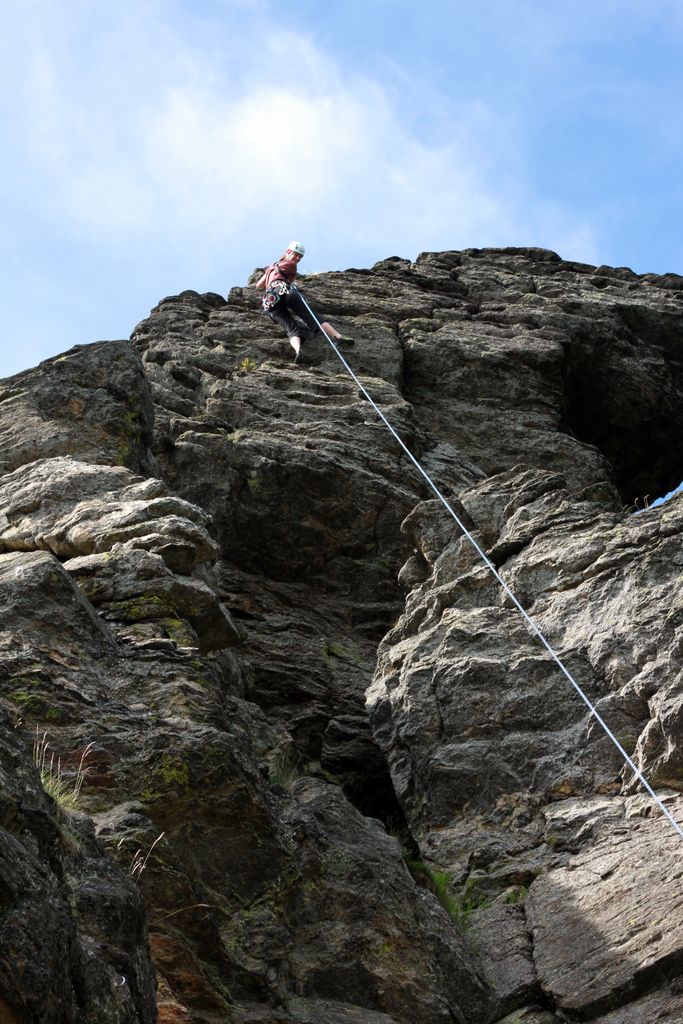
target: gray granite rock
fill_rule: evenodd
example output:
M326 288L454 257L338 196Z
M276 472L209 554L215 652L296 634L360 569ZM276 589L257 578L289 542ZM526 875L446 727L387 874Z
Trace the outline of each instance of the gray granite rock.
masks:
M235 1018L236 1024L396 1024L395 1018L359 1007L355 1007L347 1002L296 997L290 1002L286 1010L268 1010L261 1006L243 1006L236 1009Z
M609 837L535 881L525 904L533 934L535 963L540 984L558 1008L577 1018L591 1019L622 1003L629 1003L634 994L658 987L665 978L680 980L681 951L683 947L683 898L680 892L680 840L660 815L649 820L633 819L628 827L613 829ZM645 1020L649 1011L631 1009L619 1015L607 1015L604 1020ZM671 994L653 1002L658 1013L670 1008L675 999ZM672 812L680 819L683 805L678 801L670 803Z
M475 952L485 978L495 994L497 1002L495 1009L496 1016L501 1015L508 1009L518 1008L532 1002L541 995L533 962L533 948L524 908L520 903L507 902L503 899L474 911L468 930L468 938ZM515 893L512 889L509 899L515 899Z
M38 1020L38 999L73 1016L68 986L77 962L84 1006L99 1020L142 1022L154 1014L148 945L156 968L159 1024L296 1024L519 1023L591 1018L610 1024L676 1019L681 958L673 862L656 818L605 738L369 405L324 338L307 338L300 367L248 284L224 297L187 291L162 301L126 342L81 346L0 386L0 703L6 714L0 733L27 769L35 727L45 731L69 774L89 743L88 770L78 803L84 881L65 882L60 862L25 861L37 909L45 915L35 986L0 973L0 1015ZM316 308L357 341L343 355L559 650L626 747L658 785L680 792L681 501L633 518L623 507L679 483L680 475L682 279L565 262L543 249L424 253L416 261L388 258L369 270L307 275L300 286ZM35 847L21 813L46 799L22 769L14 781L7 841ZM671 928L657 930L639 897L655 877L667 896ZM107 980L125 952L137 987L123 1003ZM595 879L589 865L631 857ZM552 929L559 921L574 937L564 950ZM625 910L641 919L642 928L622 929ZM568 891L587 910L578 914L560 896Z
M500 587L456 528L438 555L444 528L439 510L432 502L419 519L414 515L406 522L431 573L409 593L404 616L380 648L379 670L369 696L376 735L393 760L393 776L416 827L446 826L460 808L493 810L499 798L526 792L558 798L598 788L611 793L618 789L621 758L593 721L565 678L556 670ZM632 752L636 746L643 767L668 784L675 776L676 744L670 744L666 756L652 733L667 728L664 707L676 692L680 670L675 612L681 581L678 566L683 507L679 502L636 518L601 510L592 492L572 498L557 479L545 481L553 490L539 501L507 477L498 486L528 497L503 524L491 500L479 526L476 490L466 492L460 501L476 533L501 565L503 576L583 684L588 695ZM663 767L663 755L672 766L668 773Z
M664 986L656 992L645 996L635 1002L621 1007L595 1019L596 1024L674 1024L683 1019L683 996L679 977L669 985Z
M88 1017L113 1024L151 1024L156 1019L155 978L149 951L144 905L137 887L96 842L91 821L64 808L44 791L31 749L31 738L22 743L23 720L41 720L47 728L60 718L47 693L46 665L51 665L59 676L77 671L78 651L89 650L91 658L103 657L114 644L53 556L42 553L0 555L0 685L4 704L12 713L0 712L0 1008L4 1020L39 1024L78 1024ZM71 643L50 634L46 624L61 617L72 621ZM63 767L52 772L67 788L73 785L73 767L65 759ZM43 737L33 733L33 745ZM23 628L30 620L32 630Z
M0 471L6 472L39 459L67 455L96 464L123 465L137 472L155 473L156 467L149 450L152 435L154 415L149 389L140 358L128 342L118 341L76 346L60 356L46 360L37 367L3 380L0 395L2 425L0 429Z

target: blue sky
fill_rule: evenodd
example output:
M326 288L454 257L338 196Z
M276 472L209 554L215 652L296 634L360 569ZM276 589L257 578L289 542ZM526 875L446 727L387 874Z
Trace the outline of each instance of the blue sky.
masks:
M124 0L108 5L95 0L0 0L0 200L3 318L0 376L9 375L78 343L126 336L160 298L187 288L225 293L297 236L308 245L304 270L366 266L391 254L413 258L422 250L504 245L543 245L567 258L657 272L683 272L682 202L683 4L678 0L425 0L352 0L327 5L307 0L285 5L267 0Z

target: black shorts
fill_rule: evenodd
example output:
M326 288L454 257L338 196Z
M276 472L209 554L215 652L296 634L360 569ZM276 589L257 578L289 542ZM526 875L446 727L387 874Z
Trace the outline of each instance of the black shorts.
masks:
M270 318L285 329L288 337L301 336L301 325L295 321L293 314L299 317L313 334L319 329L315 319L307 308L298 292L291 292L290 294L282 297L269 313Z

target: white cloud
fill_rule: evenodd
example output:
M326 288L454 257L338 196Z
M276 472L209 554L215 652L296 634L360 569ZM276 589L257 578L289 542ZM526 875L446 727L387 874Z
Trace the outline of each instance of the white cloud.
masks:
M138 21L109 19L89 40L90 52L75 54L84 27L48 19L29 34L23 107L14 126L20 142L31 151L32 172L41 175L48 202L68 218L71 225L104 243L157 244L169 239L207 251L224 246L226 237L257 247L288 234L326 235L343 252L414 255L420 250L474 245L539 244L557 248L566 257L596 258L598 246L590 223L574 223L570 211L531 192L525 182L523 155L512 130L481 100L439 115L444 137L435 141L419 137L381 83L364 74L347 75L331 55L321 52L308 38L261 21L258 3L241 5L241 35L211 40L192 32L173 31L148 4Z
M227 100L217 93L175 90L146 132L145 171L152 181L180 203L179 212L198 216L210 204L212 221L218 209L227 220L244 221L250 215L305 192L306 202L315 205L336 189L345 173L347 152L358 157L367 131L366 114L350 96L322 97L308 96L289 88L258 88L239 99Z

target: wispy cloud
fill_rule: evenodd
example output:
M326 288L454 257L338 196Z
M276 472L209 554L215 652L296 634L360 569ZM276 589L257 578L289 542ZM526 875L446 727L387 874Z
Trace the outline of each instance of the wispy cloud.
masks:
M591 223L575 223L572 212L532 190L524 176L524 159L511 128L484 102L466 104L441 117L443 138L426 140L407 122L390 92L369 74L348 74L305 35L284 31L261 19L259 4L241 4L240 37L207 38L196 22L171 27L151 4L137 20L113 18L88 35L78 19L70 26L68 12L33 26L25 41L24 90L14 124L15 142L29 152L31 168L53 208L61 209L73 228L106 242L126 238L133 243L174 238L208 250L240 236L255 247L291 232L333 235L338 250L411 254L425 248L534 243L556 247L569 257L597 258L598 243Z

